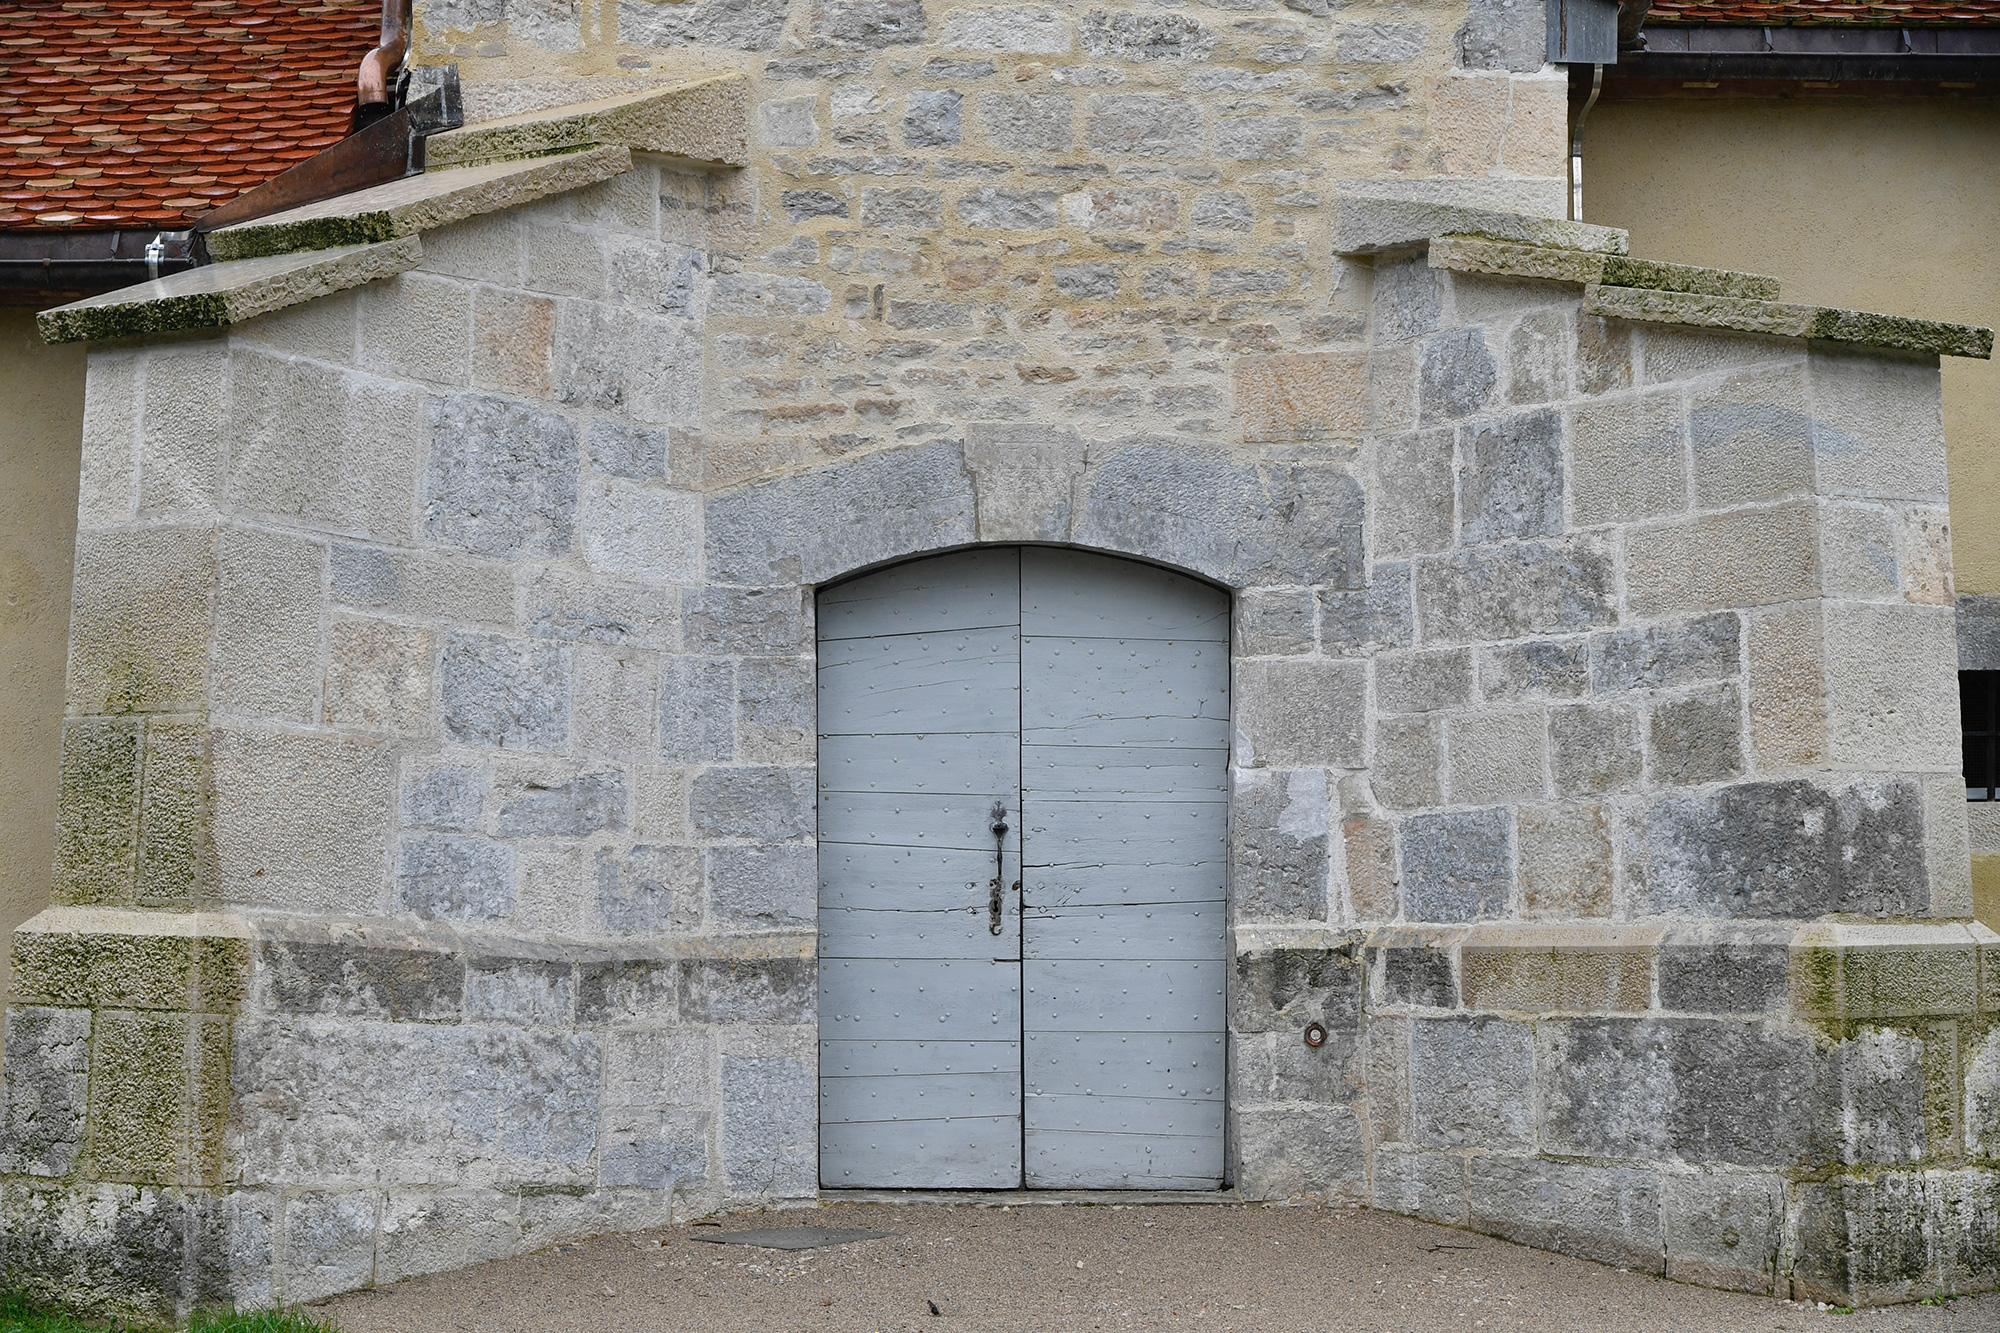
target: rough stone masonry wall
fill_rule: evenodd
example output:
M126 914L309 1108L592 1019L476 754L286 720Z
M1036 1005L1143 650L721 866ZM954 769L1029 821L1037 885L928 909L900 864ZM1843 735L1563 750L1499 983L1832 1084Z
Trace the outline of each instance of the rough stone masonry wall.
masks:
M1577 286L1438 274L1416 256L1336 259L1322 215L1351 175L1466 199L1546 202L1561 162L1560 80L1539 73L1539 11L980 11L824 4L791 12L695 2L582 9L566 56L567 10L518 10L462 48L475 109L616 86L478 79L722 61L755 74L763 148L749 171L695 176L653 161L608 184L424 236L420 270L231 330L92 353L55 908L16 934L0 1191L9 1280L118 1307L292 1301L699 1209L809 1197L815 1190L812 588L859 568L976 541L1065 541L1190 569L1236 592L1231 1149L1246 1195L1364 1201L1711 1282L1876 1299L1992 1284L2000 1101L2000 939L1969 927L1934 362L1583 317Z

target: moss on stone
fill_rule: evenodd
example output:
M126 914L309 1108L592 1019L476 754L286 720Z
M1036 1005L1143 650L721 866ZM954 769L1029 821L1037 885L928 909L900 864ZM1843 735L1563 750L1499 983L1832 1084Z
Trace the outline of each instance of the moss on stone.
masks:
M212 843L213 820L207 725L199 720L152 719L146 726L143 789L140 813L137 870L137 899L146 905L196 906L211 892L215 882L215 856Z
M1812 1025L1834 1040L1841 1039L1841 953L1837 946L1810 944L1792 948L1789 963L1789 991L1791 1012L1797 1018Z
M134 887L140 783L140 724L135 720L93 718L75 720L64 726L60 771L57 841L53 888L55 902L70 904L115 904L129 901Z
M89 1147L91 1176L99 1180L161 1185L188 1184L189 1018L185 1013L99 1012L90 1076Z

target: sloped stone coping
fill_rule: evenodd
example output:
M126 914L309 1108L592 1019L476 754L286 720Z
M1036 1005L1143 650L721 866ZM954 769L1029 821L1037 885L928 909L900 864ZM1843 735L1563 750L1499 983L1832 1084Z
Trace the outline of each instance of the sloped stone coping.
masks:
M1776 336L1830 341L1978 359L1990 359L1993 347L1992 329L1841 309L1733 297L1593 284L1585 285L1583 307L1587 313L1626 320L1715 328Z
M1455 193L1426 197L1412 188L1426 184L1472 187L1482 182L1401 182L1337 181L1333 204L1333 248L1337 255L1367 255L1422 246L1441 235L1471 236L1513 243L1609 255L1628 254L1629 234L1624 230L1523 213L1499 206L1486 206L1464 187Z
M427 172L210 233L207 246L212 259L224 261L385 241L440 227L609 179L631 169L631 150L616 143L530 159Z
M1441 235L1430 240L1429 261L1433 268L1577 283L1777 301L1781 286L1776 278L1725 270L1638 259L1624 255L1540 245L1519 244L1464 235Z
M413 269L424 257L419 237L410 234L390 241L277 255L200 267L44 311L37 316L37 328L45 341L52 344L225 326Z
M472 125L428 138L425 155L430 170L538 157L593 145L618 144L633 150L711 164L739 166L748 164L747 124L750 85L744 76L731 74L666 88L657 88L511 116Z

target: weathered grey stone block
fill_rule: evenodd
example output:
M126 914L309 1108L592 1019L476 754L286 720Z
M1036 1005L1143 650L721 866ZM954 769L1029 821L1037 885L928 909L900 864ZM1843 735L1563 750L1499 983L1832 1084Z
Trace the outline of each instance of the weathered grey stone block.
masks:
M1328 906L1331 804L1325 772L1317 769L1292 770L1250 769L1236 772L1235 810L1243 812L1231 821L1231 859L1232 899L1240 919L1324 920Z
M945 16L945 45L978 50L1005 51L1041 54L1067 54L1071 48L1067 18L1061 10L1033 6L1029 7L957 10Z
M1638 711L1623 705L1574 704L1552 708L1549 713L1552 775L1558 794L1587 795L1624 790L1636 785L1642 772L1643 753Z
M1373 1159L1372 1205L1378 1209L1452 1225L1463 1225L1467 1217L1467 1164L1464 1155L1378 1150Z
M451 832L474 832L479 828L484 799L485 781L483 775L475 770L460 768L440 768L417 774L406 780L402 794L401 820L403 827Z
M1160 94L1135 93L1094 96L1088 100L1086 122L1086 143L1097 152L1156 158L1183 158L1199 154L1205 133L1205 114L1198 102Z
M750 766L708 769L698 776L692 788L690 812L695 829L706 837L780 841L810 836L815 828L816 786L813 769Z
M1803 780L1747 782L1703 794L1667 797L1654 807L1646 822L1646 895L1653 912L1752 917L1812 917L1828 912L1920 915L1929 900L1924 866L1921 796L1914 784L1900 780L1859 783L1830 792Z
M1073 99L1066 95L1041 95L983 92L978 99L980 118L987 138L997 146L1023 152L1068 153L1073 141Z
M288 911L367 916L381 913L386 903L389 826L396 800L395 758L387 745L332 736L231 728L215 730L212 740L214 837L218 887L226 902L279 906Z
M710 909L718 918L738 924L765 927L810 926L816 919L818 884L817 850L811 845L769 847L719 847L710 849L705 856Z
M1542 1248L1655 1274L1664 1272L1658 1178L1652 1170L1567 1164L1542 1158L1483 1155L1469 1159L1469 1226L1474 1230Z
M1385 713L1421 713L1465 706L1472 695L1472 658L1470 649L1424 651L1386 656L1376 660L1375 677L1377 707Z
M667 659L661 670L661 756L668 763L725 763L733 759L735 747L734 711L735 693L735 670L730 660L681 657Z
M487 920L504 917L512 910L514 899L513 853L505 847L473 838L429 834L404 837L399 850L397 876L402 907L424 918Z
M1418 1019L1411 1023L1411 1083L1415 1136L1419 1145L1436 1148L1533 1149L1535 1140L1534 1105L1534 1058L1532 1030L1526 1025L1495 1018Z
M1322 643L1329 654L1368 652L1381 648L1409 646L1413 637L1411 566L1405 563L1378 563L1373 566L1367 589L1359 592L1324 592L1320 594Z
M1575 631L1616 622L1614 581L1610 556L1602 546L1586 538L1555 542L1526 542L1417 560L1417 603L1426 638L1434 640L1496 640Z
M961 137L962 107L963 95L951 89L913 91L907 95L905 102L906 109L901 125L901 133L904 144L910 147L934 147L956 145Z
M1247 1198L1277 1200L1305 1197L1352 1203L1367 1198L1367 1155L1364 1131L1355 1110L1345 1106L1277 1107L1251 1106L1239 1111L1235 1118L1239 1187Z
M921 0L815 0L812 12L813 30L836 44L871 49L923 42L926 32L926 14Z
M1512 821L1508 809L1500 807L1414 816L1404 822L1400 833L1405 913L1412 921L1468 921L1507 915L1512 895Z
M1742 753L1742 703L1736 686L1727 685L1690 696L1656 704L1651 712L1649 744L1652 781L1660 786L1689 786L1741 776L1745 768Z
M1097 11L1086 13L1079 23L1078 40L1086 54L1136 61L1203 60L1213 48L1218 38L1196 19L1178 14L1156 14Z
M1674 928L1658 947L1656 965L1660 1003L1665 1010L1712 1014L1781 1012L1788 1001L1791 926L1784 924L1727 925L1704 923Z
M739 50L769 50L777 45L790 7L778 0L752 0L748 3L731 3L727 0L704 0L664 9L638 0L621 0L616 11L621 39L639 45L660 46L697 43Z
M812 660L803 658L755 658L739 661L736 673L739 758L753 762L808 762L812 757L816 702L815 677Z
M1719 514L1670 525L1630 530L1626 542L1626 596L1629 607L1640 615L1666 615L1726 608L1745 608L1811 598L1818 594L1817 525L1812 507L1798 505Z
M763 273L738 273L717 277L710 297L710 314L751 318L775 318L824 314L831 305L831 294L825 286L809 278ZM578 386L565 401L595 402L616 408L624 399L623 368L615 365L579 365L577 372Z
M812 1196L819 1182L815 1127L817 1120L817 1087L812 1067L804 1061L786 1057L725 1055L721 1062L722 1102L722 1157L733 1191L746 1195L782 1198Z
M0 1139L0 1170L14 1174L51 1177L67 1176L73 1168L85 1133L90 1055L91 1010L20 1006L7 1009L5 1039L5 1096L0 1118L5 1133Z
M2000 670L2000 596L1959 592L1956 598L1956 636L1959 670Z
M1769 1168L1780 1165L1819 1166L1840 1159L1842 1144L1838 1055L1818 1044L1810 1033L1759 1024L1712 1020L1682 1020L1664 1024L1673 1033L1665 1052L1675 1093L1665 1115L1673 1153L1684 1160ZM1656 1105L1645 1113L1657 1117L1661 1109Z
M559 782L534 770L521 773L495 791L500 803L492 822L492 832L499 837L580 837L602 831L622 831L628 824L629 797L623 773L615 770L585 773Z
M1946 496L1947 480L1938 361L1927 355L1814 344L1808 346L1807 363L1813 420L1812 439L1817 486L1820 493L1936 501Z
M812 1021L817 1001L817 962L809 958L727 960L688 959L679 964L678 992L680 1017L687 1022L774 1024L798 1024Z
M1243 590L1237 597L1233 641L1236 652L1246 657L1311 653L1316 643L1316 595L1310 588L1253 588Z
M1308 1047L1297 1032L1283 1031L1268 1033L1234 1033L1229 1040L1227 1099L1243 1108L1271 1102L1307 1103L1323 1109L1352 1103L1363 1092L1362 1041L1356 1033L1332 1034L1319 1048Z
M1244 951L1236 955L1230 978L1231 1028L1240 1033L1272 1032L1295 1041L1305 1025L1317 1021L1336 1034L1358 1034L1363 1012L1363 967L1354 945L1325 949L1279 949Z
M1460 1002L1458 981L1453 968L1451 955L1445 947L1431 941L1388 941L1370 948L1376 963L1375 991L1378 1004L1425 1008L1458 1009Z
M611 306L583 300L559 303L554 367L555 399L568 406L621 414L648 424L692 424L698 411L703 349L698 335L683 318L642 315L629 305ZM711 309L770 315L772 304L782 304L798 314L823 312L829 299L825 289L805 279L774 277L745 291L748 275L716 277L710 289Z
M1690 620L1598 634L1591 638L1591 673L1593 686L1600 694L1638 688L1658 688L1728 678L1742 671L1742 620L1736 612L1719 612Z
M424 513L425 537L432 542L481 555L508 558L529 554L559 554L571 548L578 504L579 446L575 425L562 416L512 400L473 394L458 394L434 400L430 409L431 448L425 484Z
M1537 641L1486 648L1479 651L1478 674L1481 693L1487 701L1501 703L1532 699L1578 698L1588 690L1588 641L1579 639L1563 641Z
M373 1190L347 1193L314 1192L286 1199L283 1216L284 1266L281 1279L285 1296L294 1301L310 1300L364 1286L374 1278L379 1198Z
M1786 1213L1784 1181L1778 1176L1703 1173L1662 1176L1662 1209L1667 1276L1705 1286L1770 1294L1782 1291L1778 1274Z
M288 535L225 526L217 533L217 580L211 690L218 711L309 723L314 721L323 679L322 606L327 559L323 545Z
M1047 229L1057 224L1057 192L1050 190L1020 190L986 186L980 186L960 197L955 206L956 217L968 227L1014 231L1027 231Z
M1440 279L1423 256L1377 263L1373 273L1372 304L1373 335L1378 342L1408 341L1436 331L1441 311Z
M798 477L752 484L711 496L704 517L711 582L754 585L817 583L878 561L969 542L975 538L973 491L959 445L936 444L875 454Z
M1564 526L1562 424L1560 415L1551 410L1539 410L1471 424L1460 431L1465 466L1459 477L1460 536L1467 543L1561 534Z
M518 1244L519 1224L512 1198L498 1190L476 1189L390 1192L382 1202L380 1230L381 1243L374 1270L374 1281L385 1284L418 1275L446 1271L512 1252Z
M1386 717L1378 720L1369 783L1374 796L1389 808L1416 809L1443 804L1442 774L1444 765L1443 726L1438 719L1420 717Z
M1428 335L1419 343L1418 356L1420 424L1431 425L1473 415L1486 406L1498 381L1498 367L1485 342L1483 329L1475 326Z
M1318 764L1355 769L1363 763L1365 718L1366 672L1362 663L1288 659L1241 661L1236 669L1238 749L1247 762L1252 755L1255 763L1291 766Z
M788 220L795 224L821 217L845 218L851 215L847 202L839 196L827 190L782 190L780 197L781 206L785 209Z
M1457 33L1457 64L1468 69L1534 73L1540 70L1547 55L1547 39L1544 29L1544 6L1534 0L1472 0L1466 23Z
M979 532L983 541L1065 540L1070 530L1074 483L1084 464L1085 444L1074 429L1025 423L970 423L966 430L965 458L974 475L978 500Z
M446 736L455 741L514 749L553 751L561 749L568 739L572 667L570 650L556 645L495 635L452 633L446 639L440 671L443 724Z
M701 501L695 494L594 478L584 485L579 547L590 567L601 574L643 582L678 584L695 580L699 566Z
M1522 405L1558 401L1568 396L1571 379L1568 351L1572 341L1570 317L1564 309L1532 311L1517 322L1507 337L1509 402Z
M1918 1036L1888 1028L1862 1027L1842 1044L1840 1059L1842 1160L1849 1164L1884 1164L1914 1162L1924 1157L1928 1149L1924 1105L1924 1043Z
M1341 467L1309 463L1275 464L1261 470L1221 451L1141 440L1114 452L1088 475L1085 504L1073 538L1084 545L1156 560L1232 585L1317 585L1346 588L1363 586L1365 575L1362 544L1364 502L1360 485Z
M1696 499L1701 506L1712 508L1811 493L1814 487L1814 425L1807 411L1804 369L1796 366L1728 378L1717 386L1696 391L1690 418Z
M649 934L697 928L700 922L701 855L699 849L680 846L639 844L619 855L603 849L597 853L594 872L599 916L607 930L615 934Z
M712 586L685 590L684 599L685 636L690 650L720 655L741 654L790 656L807 650L810 630L800 589L793 585L777 587L746 587Z
M669 960L640 958L584 961L577 966L577 1024L594 1025L608 1022L673 1021L679 1018L680 963ZM698 856L694 861L698 873Z
M528 1026L568 1026L573 1015L575 990L574 967L563 958L476 957L466 967L465 1011L468 1021L504 1022Z
M303 939L271 939L258 942L255 998L259 1008L271 1013L304 1016L376 1018L404 1022L457 1022L463 1015L467 965L461 955L419 945Z

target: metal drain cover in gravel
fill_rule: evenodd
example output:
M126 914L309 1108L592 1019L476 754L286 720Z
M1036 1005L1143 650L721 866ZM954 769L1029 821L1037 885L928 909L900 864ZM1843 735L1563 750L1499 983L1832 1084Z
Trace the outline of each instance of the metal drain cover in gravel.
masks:
M802 1250L886 1237L891 1234L878 1231L813 1227L754 1229L729 1232L694 1231L690 1238L697 1241L724 1244L739 1244L781 1250Z

